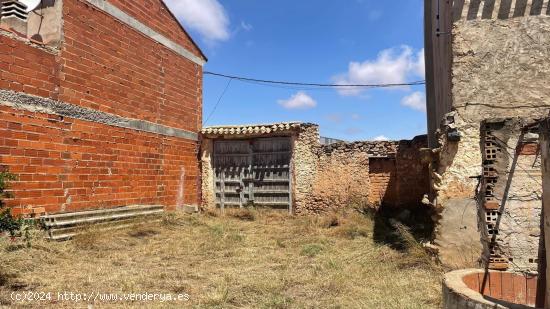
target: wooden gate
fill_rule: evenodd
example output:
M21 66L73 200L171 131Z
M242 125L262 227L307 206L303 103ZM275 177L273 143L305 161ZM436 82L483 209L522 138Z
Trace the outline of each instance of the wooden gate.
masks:
M214 142L214 165L216 198L217 206L223 209L229 207L262 206L292 210L290 171L291 163L291 143L288 137L262 138L246 140L220 140Z

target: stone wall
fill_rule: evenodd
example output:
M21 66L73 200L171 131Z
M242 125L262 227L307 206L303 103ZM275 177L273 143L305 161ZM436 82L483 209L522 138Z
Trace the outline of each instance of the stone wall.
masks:
M215 178L214 171L212 167L213 161L213 140L208 138L202 138L201 141L201 176L202 180L201 182L202 198L201 205L203 208L207 208L211 207L216 204L215 185Z
M315 175L313 185L308 188L306 208L300 211L311 212L318 212L350 206L359 205L377 208L383 205L391 207L414 207L420 204L424 195L429 192L429 175L428 162L423 159L423 153L421 149L427 147L427 136L419 136L410 141L392 141L370 142L339 143L317 147L315 170L308 175Z
M300 212L313 212L317 213L329 210L333 210L354 205L360 205L368 203L370 191L369 166L369 155L367 151L363 150L359 144L340 144L340 147L329 146L320 148L316 157L317 163L315 175L312 185L308 203L304 209L300 209Z
M455 259L462 259L464 249L480 250L479 233L477 226L478 217L474 200L477 181L474 177L482 173L482 150L480 144L480 127L483 120L491 118L520 117L526 122L547 115L550 108L550 87L545 76L550 75L550 51L547 47L550 43L550 19L546 14L547 6L539 7L530 1L514 2L516 6L510 1L475 1L456 1L453 10L454 21L452 29L452 112L444 116L439 132L439 147L435 150L436 158L433 167L432 181L435 192L434 201L442 213L437 232L437 243L440 248L440 256L446 265L462 267Z
M375 208L382 206L411 207L419 205L423 197L429 190L428 162L424 160L421 149L427 147L427 136L420 136L410 141L397 141L339 143L328 145L320 145L319 128L316 124L283 124L283 130L271 131L282 124L211 127L203 129L202 146L203 208L215 208L214 183L212 165L212 143L214 139L237 140L279 136L290 136L292 146L291 171L293 210L294 214L313 214L350 206L369 206Z
M395 183L397 187L396 192L396 200L394 205L400 207L409 206L413 207L418 205L422 200L425 194L429 192L430 188L429 165L429 161L424 150L428 147L428 140L426 135L422 135L416 137L411 140L402 140L398 142L396 156L396 170Z
M317 174L319 161L317 155L320 144L319 127L315 125L303 128L296 134L292 136L292 170L293 190L294 212L298 214L307 212L314 209L313 204L313 198L312 194Z

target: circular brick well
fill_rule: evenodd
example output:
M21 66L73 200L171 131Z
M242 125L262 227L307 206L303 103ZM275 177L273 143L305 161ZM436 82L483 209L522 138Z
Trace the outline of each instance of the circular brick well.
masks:
M448 309L465 308L515 308L520 309L535 308L536 295L537 289L537 276L529 276L507 272L490 271L486 274L484 270L476 269L467 269L450 272L446 274L443 285L444 308Z

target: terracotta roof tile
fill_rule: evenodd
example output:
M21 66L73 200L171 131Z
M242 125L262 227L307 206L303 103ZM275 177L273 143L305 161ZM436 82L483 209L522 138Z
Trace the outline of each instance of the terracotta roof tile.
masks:
M202 134L207 135L255 135L268 134L281 132L289 132L294 131L299 129L303 126L309 126L312 124L307 124L299 122L286 122L282 123L264 124L242 125L231 125L203 127Z

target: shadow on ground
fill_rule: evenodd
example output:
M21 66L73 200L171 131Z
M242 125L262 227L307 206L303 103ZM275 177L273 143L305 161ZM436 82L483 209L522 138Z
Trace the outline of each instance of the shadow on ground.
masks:
M399 226L405 227L418 242L427 242L433 239L435 224L433 220L434 211L432 207L421 205L415 207L405 208L399 208L383 205L377 210L369 209L364 212L374 220L374 230L373 238L376 243L390 246L391 248L402 251L406 249L407 245L402 234L399 230Z

